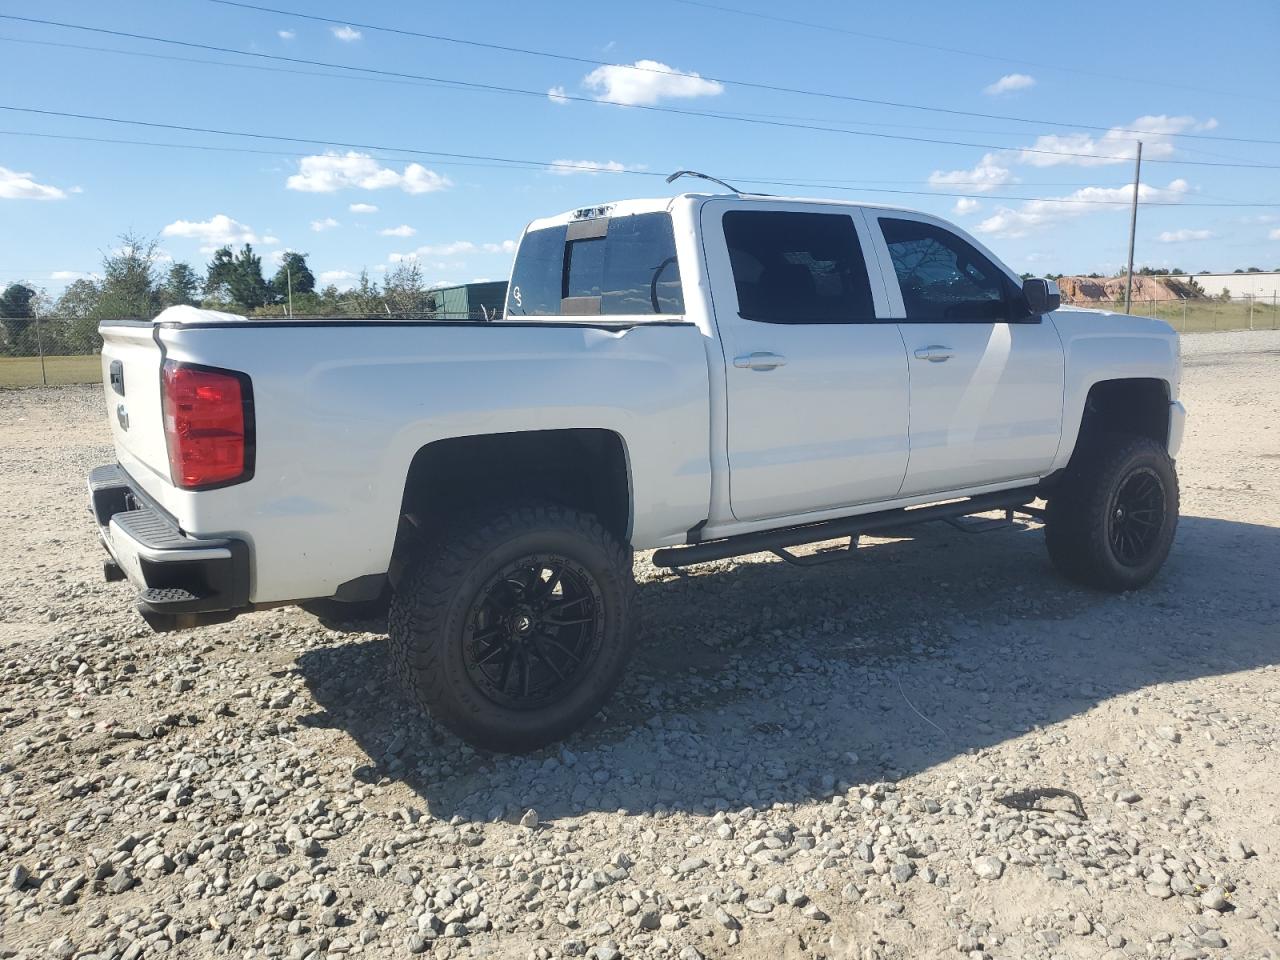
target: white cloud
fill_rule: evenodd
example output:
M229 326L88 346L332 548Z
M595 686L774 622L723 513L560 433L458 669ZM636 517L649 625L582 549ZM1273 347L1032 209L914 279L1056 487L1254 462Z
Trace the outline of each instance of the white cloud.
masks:
M455 257L466 254L482 253L497 254L514 252L517 244L512 239L499 242L490 242L478 243L470 241L456 241L438 244L423 245L412 251L405 253L391 253L388 258L390 262L396 263L417 261L429 257ZM437 263L433 265L438 269L460 268L462 264Z
M281 40L290 41L296 38L296 31L283 29L277 31L277 35Z
M1271 230L1268 235L1268 238L1272 240L1280 240L1280 228L1276 228Z
M1161 232L1156 238L1159 243L1180 243L1210 239L1214 236L1213 232L1207 229L1194 229L1185 228L1177 230Z
M338 283L342 281L354 280L357 274L344 270L331 270L322 272L318 276L318 280L323 283Z
M956 202L953 208L953 214L958 215L967 215L978 211L981 206L980 202L975 199L966 197L961 197Z
M325 218L311 221L310 225L310 229L315 232L322 232L339 226L339 222L330 216Z
M362 32L347 25L331 27L331 31L334 37L344 42L353 42L362 39Z
M569 100L564 87L558 85L550 88L547 92L548 98L554 103L561 105L567 104Z
M470 241L455 241L449 243L433 245L425 245L416 249L418 254L424 256L455 256L459 254L476 252L477 244Z
M260 243L267 245L276 245L281 242L277 236L267 235L260 238Z
M597 99L628 105L652 105L663 99L690 98L719 95L725 89L721 83L705 79L695 72L680 71L658 61L642 59L631 65L607 65L596 68L583 78L583 86L597 94Z
M1023 236L1035 229L1091 212L1125 210L1125 204L1132 198L1132 184L1119 187L1084 187L1064 197L1024 202L1019 208L1000 207L995 214L978 224L975 230L980 233L1006 238ZM1190 188L1185 180L1176 179L1163 189L1144 184L1139 185L1139 201L1178 202Z
M987 192L999 186L1010 183L1016 180L1011 170L1002 165L996 154L989 153L984 155L975 167L969 170L935 171L929 175L928 182L933 186L963 186L977 192Z
M1198 121L1193 116L1144 115L1120 127L1113 127L1100 136L1081 132L1064 135L1051 134L1038 137L1030 149L1057 153L1018 151L1018 161L1037 167L1064 165L1095 166L1132 162L1136 151L1135 141L1142 139L1144 159L1164 159L1174 153L1172 135L1186 131L1211 129L1216 126L1216 120ZM1062 154L1085 154L1090 156L1063 156Z
M452 185L448 178L415 163L407 164L402 173L383 165L367 154L351 151L344 154L332 152L304 157L299 163L299 173L288 177L286 184L288 189L304 192L332 192L347 188L358 188L370 190L397 188L411 194L417 194L442 190Z
M1011 73L1003 76L998 80L984 88L984 94L996 96L1030 88L1036 84L1036 80L1030 75L1018 73Z
M36 182L31 173L16 171L0 166L0 199L25 199L48 200L65 198L67 192L60 188Z
M258 242L258 238L250 227L223 214L218 214L205 221L193 221L179 220L169 224L162 229L162 235L172 237L197 240L201 243L200 252L210 252L224 246L237 246L241 244Z
M386 228L378 232L383 236L406 237L410 237L416 234L416 229L408 225L401 225L391 228Z
M90 274L78 271L59 270L53 271L50 275L50 279L56 281L72 281L77 279L88 278Z
M359 214L369 214L378 212L379 208L375 205L366 203L353 203L349 205L349 212Z
M153 263L158 264L172 263L174 259L172 255L162 249L157 249L152 252L151 259ZM122 245L111 248L111 254L118 256L133 256L134 254L144 252L132 246L124 246Z
M557 175L566 176L576 174L621 173L640 168L628 166L616 161L596 161L560 159L552 162L547 168L547 172Z

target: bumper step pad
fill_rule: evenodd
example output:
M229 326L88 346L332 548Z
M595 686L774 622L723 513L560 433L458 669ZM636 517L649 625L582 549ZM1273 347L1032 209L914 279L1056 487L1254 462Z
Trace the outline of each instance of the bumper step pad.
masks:
M93 469L89 477L90 505L109 549L127 552L139 582L138 610L153 628L160 631L228 620L249 606L250 559L248 543L232 538L196 538L185 535L174 520L137 489L126 472L116 464ZM108 580L123 576L122 565L115 556L103 569Z

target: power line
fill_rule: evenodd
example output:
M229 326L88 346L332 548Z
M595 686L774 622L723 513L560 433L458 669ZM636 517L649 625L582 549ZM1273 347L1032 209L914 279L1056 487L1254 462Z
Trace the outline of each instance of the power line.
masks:
M1116 162L1130 158L1106 154L1093 154L952 140L868 131L860 131L820 125L756 118L739 115L644 104L634 104L603 98L586 97L565 93L560 99L583 103L622 106L647 112L731 121L766 126L935 145L959 146L987 150L1005 151L1014 150L1023 154L1056 156ZM0 14L1 19L45 25L249 57L376 75L418 80L456 87L545 99L545 92L485 83L291 57L89 26ZM1255 169L1280 169L1279 165L1162 159L1148 161L1168 164Z
M296 158L303 158L314 154L296 151L269 150L257 148L165 142L0 129L0 136L14 136L75 142L169 148ZM872 189L866 184L930 185L928 181L899 179L823 178L819 185L808 181L737 174L727 179L781 186L818 186L829 189ZM545 171L558 162L497 158L492 162L437 159L432 160L435 165ZM1016 182L993 184L983 181L949 181L946 186L972 186L990 189L1011 189L1021 187L1097 187L1094 182ZM591 165L581 165L582 171L606 173L616 172L653 177L665 177L666 173L643 170L605 171ZM977 197L981 194L960 194L932 190L918 192L922 196L953 197ZM1214 196L1225 205L1280 206L1280 201L1274 204L1240 202ZM367 154L367 158L383 162L401 162L405 157ZM989 199L1019 199L987 193Z
M180 63L187 63L343 81L355 80L404 86L439 86L439 81L424 81L375 76L361 76L249 63L165 54L88 44L80 44L0 35L0 42L102 53ZM1010 131L872 121L839 120L825 121L847 126L880 127L983 134L1018 138L1021 134ZM735 116L820 122L826 118L783 114L737 112L723 114L728 117Z
M1 42L110 54L181 63L187 63L343 81L355 80L404 86L439 86L441 81L424 81L375 76L361 76L249 63L165 54L88 44L80 44L0 35ZM1022 135L1011 131L896 123L877 121L840 120L825 121L848 126L880 127L983 134L1016 138ZM820 122L826 118L785 114L736 112L723 114L727 117L751 117Z
M319 147L336 147L444 158L450 161L480 161L482 165L508 166L520 169L574 169L590 173L608 173L652 177L666 177L664 172L641 170L606 171L594 164L446 152L411 147L383 145L232 130L59 111L0 104L0 110L29 114L203 134L302 144ZM944 191L917 191L853 186L846 183L740 176L730 176L729 179L765 185L918 196L1097 205L1128 205L1128 200L1083 199L1068 197L1035 197L1004 195L994 197L986 193L963 193ZM0 131L4 135L30 136L92 142L290 156L311 156L304 154L200 144L182 144L16 131ZM1146 206L1211 207L1276 207L1280 202L1242 202L1186 203L1181 201L1142 200ZM405 157L370 157L388 162L403 161Z
M744 16L809 28L938 52L942 52L994 61L1048 69L1128 83L1142 83L1217 95L1276 102L1275 98L1205 88L1163 80L1153 80L1149 78L1115 75L1073 67L1009 57L855 30L826 23L819 23L753 11L697 0L672 0L674 2L740 16Z
M617 63L568 54L395 27L340 19L235 0L205 0L219 5L337 25L342 25L380 32L507 53L531 56L597 67L609 67L676 77L688 76L677 70ZM703 79L718 83L746 88L867 104L1026 124L1063 126L1085 129L1149 135L1180 136L1189 138L1280 145L1280 141L1201 134L1162 134L1158 131L1133 129L969 111L907 102L877 99L733 78L705 75ZM850 31L842 31L865 37L956 53L964 51ZM802 22L732 10L737 13L796 23ZM694 4L729 11L710 4Z
M73 142L199 150L228 153L299 158L315 155L306 152L223 146L208 144L179 143L4 129L0 129L0 136L13 136ZM435 157L432 161L435 165L543 171L557 165L556 161L544 161L495 158L491 162L441 159ZM860 185L873 184L929 185L929 181L898 179L822 178L824 189L861 189ZM1023 187L1081 187L1098 186L1091 182L1014 182L994 185L984 181L948 181L946 186L970 186L1000 189ZM810 186L806 181L777 179L741 174L727 179L755 183L768 183L780 186ZM615 172L654 177L665 177L666 173L644 170L606 171L591 165L579 165L584 172ZM402 162L405 157L367 154L367 158L383 162ZM919 192L925 196L952 197L969 196L932 190ZM1236 203L1224 198L1215 198L1227 203ZM987 194L993 199L1003 199L999 196Z

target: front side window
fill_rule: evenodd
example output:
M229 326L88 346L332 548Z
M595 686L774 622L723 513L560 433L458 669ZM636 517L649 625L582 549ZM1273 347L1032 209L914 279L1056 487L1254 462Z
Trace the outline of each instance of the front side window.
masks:
M671 219L665 212L611 218L599 231L582 231L596 234L568 240L569 230L563 226L527 232L517 255L508 300L508 316L619 315L680 315L685 311Z
M739 312L744 318L761 322L794 324L854 322L874 319L874 305L865 261L851 216L838 214L737 210L724 213L723 227L739 302Z
M1009 281L1001 270L969 243L951 232L935 225L918 221L880 217L880 225L888 248L904 303L906 319L910 321L996 321L1009 319Z

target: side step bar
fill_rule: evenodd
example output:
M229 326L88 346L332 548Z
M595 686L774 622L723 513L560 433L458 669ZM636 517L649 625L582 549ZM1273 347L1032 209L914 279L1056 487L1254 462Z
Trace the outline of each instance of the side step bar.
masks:
M653 553L652 564L661 567L679 567L757 553L775 551L810 543L932 521L945 520L998 509L1010 510L1024 507L1039 496L1039 487L1025 487L1011 490L979 495L961 500L923 506L882 511L810 524L757 532L686 546L661 548Z

